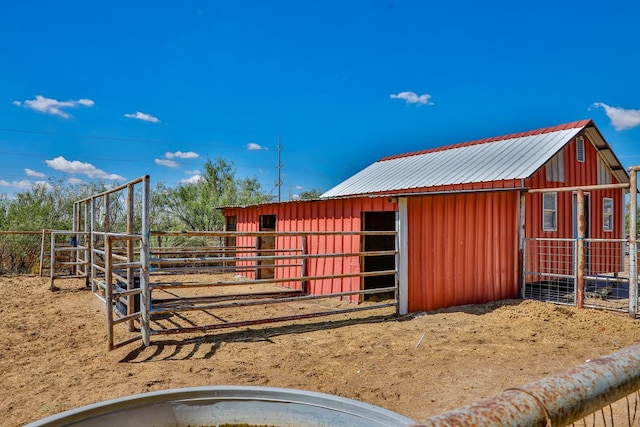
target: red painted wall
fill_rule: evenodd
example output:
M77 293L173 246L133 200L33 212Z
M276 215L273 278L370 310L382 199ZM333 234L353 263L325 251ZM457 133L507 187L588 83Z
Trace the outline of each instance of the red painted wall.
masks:
M408 198L409 254L409 278L408 307L411 312L518 297L518 219L519 191L503 191L446 195L439 195Z
M624 235L624 225L622 221L622 213L624 209L624 191L620 189L607 189L609 190L586 191L589 195L589 210L588 237L595 239L622 239ZM531 189L544 188L571 187L598 184L598 153L585 135L585 162L577 162L576 147L576 138L564 148L565 182L547 181L544 167L539 170L524 183ZM557 231L544 231L542 223L543 214L542 204L543 194L536 193L527 195L526 202L526 224L525 231L526 237L545 238L573 238L573 192L557 192ZM592 243L588 269L589 273L596 274L620 271L623 252L622 244L602 243ZM603 201L605 197L614 199L613 220L613 231L603 231ZM566 262L564 268L554 266L554 273L570 274L573 267L570 262ZM558 249L547 248L546 257L557 258ZM540 271L540 265L528 264L527 271ZM612 184L619 183L610 172ZM569 260L569 253L565 259Z
M397 211L397 204L389 202L388 198L382 197L373 198L363 197L359 198L292 202L268 204L244 208L223 208L223 216L237 215L238 223L237 232L259 231L259 215L276 215L276 232L297 231L361 231L362 212L371 211ZM360 235L309 235L307 239L307 254L321 254L339 252L360 252ZM308 260L306 276L359 273L361 268L359 256L345 258L320 258ZM313 294L322 294L360 290L360 277L343 279L326 279L311 281L308 290ZM280 249L301 247L299 236L277 238L276 247ZM276 278L297 277L301 274L299 267L282 267L275 270ZM238 237L238 246L255 246L255 237ZM289 284L293 288L300 288L301 284L298 282ZM359 296L352 296L350 300L357 301ZM284 260L279 264L285 264Z

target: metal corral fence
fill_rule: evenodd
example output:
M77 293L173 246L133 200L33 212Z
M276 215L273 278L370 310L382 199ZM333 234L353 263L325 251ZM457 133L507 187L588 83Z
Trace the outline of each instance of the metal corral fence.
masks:
M529 238L525 240L524 257L524 271L522 297L560 304L627 312L631 312L630 300L629 241L617 239L567 239ZM581 280L577 256L578 246L582 241L584 256L584 272ZM580 286L583 282L582 293Z
M91 274L92 289L107 306L108 346L110 350L140 339L149 346L151 336L182 333L190 333L304 319L393 307L397 313L398 303L397 269L362 272L359 260L365 257L397 256L397 251L352 251L321 253L311 253L306 242L322 236L340 234L358 241L365 235L391 234L395 232L294 233L260 232L249 233L227 232L152 232L151 236L175 236L203 238L211 244L200 246L150 248L147 269L143 268L145 256L140 236L111 233L99 233L106 247L94 247ZM252 246L227 246L224 242L234 242L241 238L260 240L266 237L300 242L296 245L267 250ZM362 289L361 282L368 277L387 277L388 285ZM343 271L329 274L311 266L331 262L333 272L340 264ZM126 323L135 334L116 334L114 326ZM134 242L133 256L127 256L123 250L125 241Z
M43 231L40 256L39 269L39 274L42 276L48 273L50 278L50 290L58 289L55 285L55 280L60 279L84 279L86 287L89 285L90 270L89 272L90 260L89 233L85 232L75 232L55 230Z

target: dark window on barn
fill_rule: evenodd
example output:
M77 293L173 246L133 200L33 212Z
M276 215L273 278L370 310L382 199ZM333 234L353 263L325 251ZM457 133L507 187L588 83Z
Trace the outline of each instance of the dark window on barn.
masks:
M237 216L235 215L231 215L233 216L229 216L225 217L225 231L237 231Z
M276 215L260 215L260 230L263 231L275 231L276 229Z
M577 161L580 162L584 162L585 160L585 148L584 137L581 136L576 138L576 143Z
M557 231L557 193L553 192L554 193L543 193L543 222L542 220L543 227L543 231Z
M605 197L603 200L603 231L607 231L609 232L613 231L613 199Z

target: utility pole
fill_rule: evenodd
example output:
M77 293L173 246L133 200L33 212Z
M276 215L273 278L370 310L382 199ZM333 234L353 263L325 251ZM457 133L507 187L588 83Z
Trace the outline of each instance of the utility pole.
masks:
M282 184L281 177L281 169L282 167L280 153L281 155L281 145L280 134L278 134L278 138L277 155L278 153L277 167L276 165L278 172L276 185L278 189L278 202L281 202L281 188Z

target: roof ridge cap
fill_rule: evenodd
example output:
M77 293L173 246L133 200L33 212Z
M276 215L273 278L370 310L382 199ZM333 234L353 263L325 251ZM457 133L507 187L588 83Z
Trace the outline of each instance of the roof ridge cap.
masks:
M548 133L577 128L582 128L586 127L593 122L592 119L585 119L583 120L575 121L553 126L535 129L527 131L514 133L474 140L421 150L388 156L381 158L378 162L386 161L400 158L411 157L436 152L483 144L511 139Z

